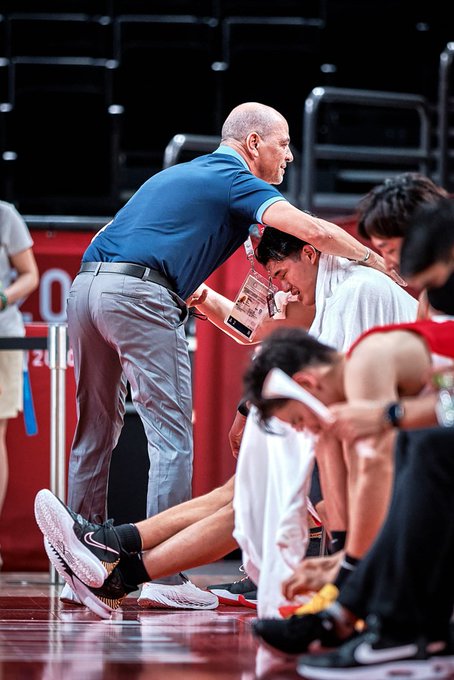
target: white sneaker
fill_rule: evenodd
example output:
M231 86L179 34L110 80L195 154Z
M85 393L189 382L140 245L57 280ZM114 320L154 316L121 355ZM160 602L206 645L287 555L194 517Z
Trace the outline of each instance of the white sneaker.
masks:
M66 604L79 605L83 604L79 598L76 594L71 588L68 583L65 583L60 594L60 601Z
M200 589L188 580L184 583L179 585L168 585L151 582L143 583L141 593L137 601L140 606L146 608L173 609L195 609L204 610L215 609L220 604L217 596L205 590Z

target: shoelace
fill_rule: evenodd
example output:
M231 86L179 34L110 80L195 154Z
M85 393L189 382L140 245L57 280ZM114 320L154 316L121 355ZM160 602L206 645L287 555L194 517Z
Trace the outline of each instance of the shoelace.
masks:
M111 518L102 524L102 529L103 529L102 533L103 539L106 543L107 545L107 533L110 532L114 531L114 520Z
M95 515L94 521L89 523L97 526L97 531L102 530L102 539L107 546L107 532L114 530L114 519L110 518L104 522L100 515ZM83 522L83 519L79 514L78 516Z

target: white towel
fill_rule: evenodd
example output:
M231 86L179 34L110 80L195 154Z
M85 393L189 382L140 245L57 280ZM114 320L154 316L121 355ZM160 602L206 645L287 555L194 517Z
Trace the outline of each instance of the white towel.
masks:
M340 351L346 351L360 334L372 327L392 323L411 321L416 320L417 301L389 277L367 267L345 259L323 254L320 257L316 288L316 314L309 331L316 338Z
M234 498L235 520L235 537L243 552L242 558L245 571L258 587L259 592L267 594L260 602L259 616L274 616L277 607L288 603L281 592L282 580L290 576L305 553L307 542L307 508L305 503L313 462L313 438L311 434L298 432L278 419L271 419L270 425L283 434L268 434L257 424L255 408L251 408L246 424L236 469ZM302 597L299 601L304 602L307 598ZM276 550L279 543L282 549Z
M307 494L314 457L314 437L305 433L299 433L277 420L279 428L286 432L284 436L269 435L259 428L252 408L244 432L236 472L234 501L235 517L235 537L242 550L246 572L258 586L258 617L279 617L279 606L287 603L281 592L281 585L305 555L308 541L307 510ZM333 256L321 255L316 287L316 314L309 332L323 342L344 352L361 333L374 326L416 320L417 301L388 277L370 268Z

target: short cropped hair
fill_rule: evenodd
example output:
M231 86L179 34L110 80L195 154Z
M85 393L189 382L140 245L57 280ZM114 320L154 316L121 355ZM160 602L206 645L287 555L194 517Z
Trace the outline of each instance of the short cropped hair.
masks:
M258 262L264 266L271 260L276 261L280 261L288 257L295 257L299 256L301 249L308 243L286 232L281 231L273 227L266 227L263 232L262 236L255 250L255 256Z
M362 238L380 237L389 238L404 237L411 217L414 212L420 205L436 202L442 198L448 197L448 193L429 178L419 173L413 172L406 172L386 180L366 194L357 206L357 215L358 233Z
M257 408L259 421L262 426L267 428L269 420L278 406L284 405L288 400L284 398L266 399L262 396L262 389L266 377L272 368L279 368L291 377L297 372L309 366L324 364L333 364L337 353L335 349L320 342L301 328L278 328L265 338L243 376L244 399Z
M281 124L286 119L277 110L267 105L256 102L246 102L235 107L228 115L223 124L221 132L221 143L231 139L241 142L243 142L251 132L255 132L263 138L273 134L276 130L276 126Z

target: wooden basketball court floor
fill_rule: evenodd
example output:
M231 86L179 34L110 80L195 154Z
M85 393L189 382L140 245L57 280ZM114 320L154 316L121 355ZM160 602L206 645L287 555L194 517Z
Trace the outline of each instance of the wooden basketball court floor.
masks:
M85 608L63 604L58 600L62 585L52 582L51 573L0 572L0 680L212 680L251 680L268 677L278 680L296 680L295 663L273 654L258 644L251 631L251 623L256 615L255 610L240 606L220 605L217 609L205 611L144 609L137 604L138 591L126 597L121 612L115 613L110 621L102 620ZM194 583L202 588L214 582L231 582L242 576L235 561L221 561L186 573Z

